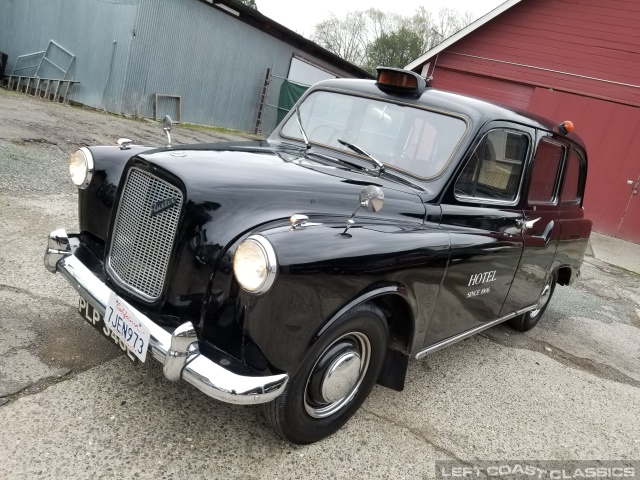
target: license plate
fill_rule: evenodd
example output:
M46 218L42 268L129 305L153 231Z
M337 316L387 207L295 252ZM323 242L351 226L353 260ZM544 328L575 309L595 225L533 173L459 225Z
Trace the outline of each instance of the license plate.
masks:
M135 316L131 311L130 307L114 294L112 294L107 305L106 314L106 319L87 301L83 297L79 298L78 310L88 323L109 338L124 351L129 359L134 363L145 361L150 335L148 330Z

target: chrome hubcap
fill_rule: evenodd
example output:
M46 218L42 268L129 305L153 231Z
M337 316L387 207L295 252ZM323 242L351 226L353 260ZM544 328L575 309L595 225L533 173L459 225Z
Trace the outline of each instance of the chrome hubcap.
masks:
M366 374L371 354L371 347L368 338L360 332L352 332L342 336L334 341L320 356L313 369L306 386L304 400L305 411L313 418L324 418L336 413L346 406L354 397Z
M360 370L360 357L358 353L354 352L347 352L338 357L329 368L324 376L321 386L322 399L332 404L345 397L351 391L358 381Z

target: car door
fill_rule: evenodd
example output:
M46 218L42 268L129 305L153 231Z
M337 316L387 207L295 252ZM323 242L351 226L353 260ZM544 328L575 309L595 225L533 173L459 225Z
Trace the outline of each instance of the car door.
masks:
M505 122L491 122L481 132L475 146L448 188L441 203L442 215L441 227L450 232L451 244L450 259L428 328L426 346L432 345L464 331L483 325L498 318L512 283L523 250L523 240L519 226L523 218L521 193L525 168L535 140L535 129Z
M554 262L554 267L565 266L570 266L574 274L580 269L591 231L592 222L585 218L582 203L585 189L587 172L587 163L585 151L572 144L564 163L562 185L560 189L558 214L560 227L559 240Z
M538 131L538 144L532 161L529 165L523 205L524 218L521 224L524 244L523 254L514 279L512 287L499 316L503 316L517 310L531 306L537 302L547 279L551 272L560 236L561 226L559 219L559 195L563 166L569 150L569 144L563 139L548 132Z

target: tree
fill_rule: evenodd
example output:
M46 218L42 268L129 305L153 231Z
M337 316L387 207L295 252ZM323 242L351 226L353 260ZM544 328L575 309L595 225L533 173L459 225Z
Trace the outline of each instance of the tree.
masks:
M256 10L258 10L257 5L255 0L235 0L237 1Z
M436 44L439 43L471 23L476 18L468 11L461 14L461 13L454 9L444 8L439 11L434 23L435 30L440 34L441 38Z
M373 73L378 65L401 68L408 64L423 53L422 38L420 34L411 30L404 25L396 31L389 33L383 33L370 44L367 49L367 60L365 68Z
M317 43L328 50L338 55L351 63L360 64L364 62L366 50L367 19L364 11L357 11L356 12L348 13L344 19L339 19L332 13L329 19L321 22L315 26L314 33L311 38Z
M406 17L393 13L388 13L375 9L348 13L344 19L339 19L332 13L329 19L316 24L312 39L318 44L347 60L375 73L375 67L379 65L402 67L473 21L473 16L468 12L462 13L448 8L442 9L435 15L429 12L424 7L420 7L410 16Z

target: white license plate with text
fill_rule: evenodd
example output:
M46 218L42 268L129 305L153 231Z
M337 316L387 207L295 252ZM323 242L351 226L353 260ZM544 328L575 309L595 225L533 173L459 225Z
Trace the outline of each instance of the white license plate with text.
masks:
M150 336L150 332L136 317L129 306L112 292L109 299L104 317L87 301L83 298L79 298L78 310L91 325L106 336L110 338L126 353L128 358L134 362L145 362Z
M150 332L147 327L138 320L130 307L125 302L112 292L105 310L104 322L128 347L141 362L145 361L147 351L150 337Z

